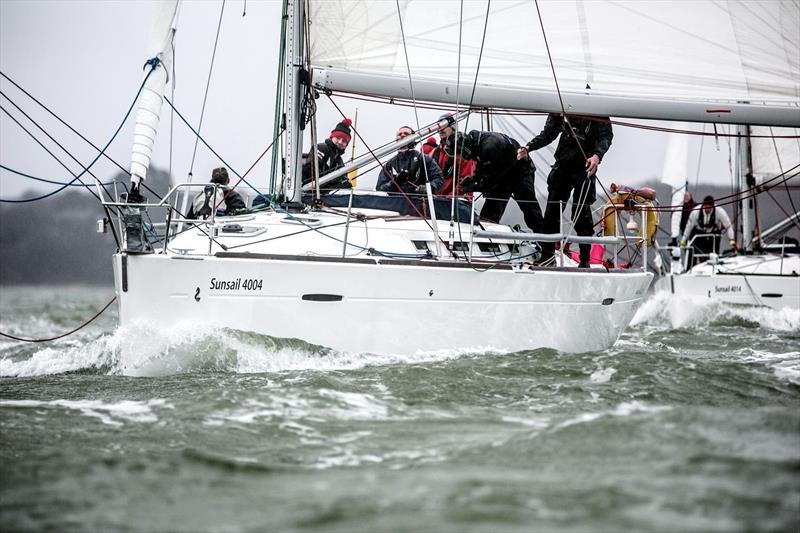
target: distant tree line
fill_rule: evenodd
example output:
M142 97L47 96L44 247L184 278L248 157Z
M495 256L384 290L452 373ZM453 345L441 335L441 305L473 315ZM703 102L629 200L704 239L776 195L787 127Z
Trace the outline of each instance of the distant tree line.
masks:
M106 214L98 200L83 188L69 188L53 196L39 201L27 203L0 203L0 285L21 284L85 284L108 285L113 283L111 256L116 250L116 245L110 232L105 234L97 233L97 220L105 218ZM147 185L162 197L169 189L170 178L166 172L154 169L148 173ZM18 198L41 196L42 191L27 191ZM121 173L114 179L127 184L128 176ZM154 195L147 193L152 201Z

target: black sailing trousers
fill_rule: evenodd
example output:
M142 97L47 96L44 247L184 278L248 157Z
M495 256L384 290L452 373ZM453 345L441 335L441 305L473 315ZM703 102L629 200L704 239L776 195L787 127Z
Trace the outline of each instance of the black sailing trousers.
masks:
M505 210L508 201L511 196L516 200L524 216L525 223L532 232L542 232L544 227L542 212L535 195L534 180L534 172L529 158L515 162L514 166L499 184L486 190L485 194L487 198L480 212L480 218L498 223Z
M587 177L584 160L574 162L556 162L548 176L548 198L544 218L544 233L559 233L559 221L565 205L572 192L572 218L576 234L580 236L591 236L593 232L593 221L590 208L596 199L595 179ZM579 244L581 262L588 262L590 257L591 244ZM543 255L545 259L551 257L554 252L554 243L542 243Z

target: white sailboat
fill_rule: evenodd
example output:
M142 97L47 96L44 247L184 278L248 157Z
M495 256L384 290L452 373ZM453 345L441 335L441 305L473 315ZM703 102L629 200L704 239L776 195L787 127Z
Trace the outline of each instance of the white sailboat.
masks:
M565 255L557 268L533 267L537 241L622 243L622 237L579 238L567 229L553 236L513 231L505 226L478 221L467 205L455 200L409 217L381 194L356 191L351 195L331 196L341 208L310 205L301 185L303 100L321 89L462 106L697 121L746 122L781 126L800 116L798 79L787 79L786 64L762 63L761 35L750 32L707 34L708 23L689 31L668 3L623 2L603 5L602 23L594 16L598 4L578 2L566 9L564 2L543 3L542 18L548 25L553 64L548 59L535 4L528 2L472 2L328 0L285 1L284 75L282 152L286 162L278 200L259 212L188 222L170 208L166 228L178 223L188 228L155 246L144 242L140 210L157 204L105 203L125 211L123 248L114 257L115 283L122 325L145 319L163 327L186 321L300 339L340 350L382 353L460 349L520 350L546 346L570 352L610 347L629 323L653 279L651 272L633 270L579 269ZM145 179L167 76L178 2L167 2L153 56L161 59L147 83L149 96L140 102L131 181ZM321 178L321 184L436 131L444 123L418 128L418 132ZM664 51L663 44L647 49L650 28L642 20L656 25L675 49L674 64L658 66L651 61ZM644 40L634 55L619 38L623 29ZM732 12L746 4L733 3L721 18L740 22L746 18ZM181 184L158 205L174 204L176 193L198 186ZM697 3L719 19L721 10L714 2ZM742 69L741 54L756 53L756 61ZM561 94L553 90L553 69L560 76ZM708 77L708 65L714 64L720 73ZM429 188L423 203L435 205ZM795 4L788 15L798 20ZM798 63L790 51L790 66Z
M732 203L731 207L741 209L741 224L737 231L742 249L737 253L730 251L722 255L713 253L706 257L701 254L688 254L692 241L683 249L671 249L670 260L662 264L663 274L655 284L656 291L666 292L687 300L713 300L731 304L762 306L778 309L787 308L800 310L800 247L796 239L786 238L787 230L800 228L799 195L797 204L789 195L789 210L783 209L787 217L762 231L758 222L757 195L760 188L775 182L777 177L793 178L798 183L797 166L800 162L800 128L752 128L752 134L759 137L750 138L751 128L740 129L744 135L736 145L738 155L736 162L737 194L744 196L742 201ZM683 172L675 169L681 165L681 148L668 152L668 160L665 166L665 181L673 185L673 205L686 189L685 150L683 154ZM675 212L672 219L673 236L677 235L681 212ZM771 138L772 134L784 137Z

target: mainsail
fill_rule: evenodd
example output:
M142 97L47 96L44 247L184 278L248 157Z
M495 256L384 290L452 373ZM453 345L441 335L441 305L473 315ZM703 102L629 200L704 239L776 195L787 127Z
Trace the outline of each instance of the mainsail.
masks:
M800 5L796 2L755 2L696 0L690 2L642 1L577 2L543 1L538 2L553 63L567 110L576 113L675 120L780 125L800 124ZM310 0L310 53L316 83L321 87L386 96L412 98L409 64L415 98L422 100L468 104L477 72L474 105L557 112L561 110L535 2L527 1L483 1L455 2L423 0Z

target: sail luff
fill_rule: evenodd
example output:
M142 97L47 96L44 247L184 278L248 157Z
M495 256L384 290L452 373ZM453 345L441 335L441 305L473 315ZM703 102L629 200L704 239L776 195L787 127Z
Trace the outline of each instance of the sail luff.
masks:
M132 183L137 184L145 179L152 157L152 153L160 119L160 114L166 85L169 80L169 73L172 67L174 34L176 30L176 22L180 0L162 0L156 6L150 39L147 50L148 62L158 59L157 64L145 67L153 69L143 87L136 112L130 169Z

